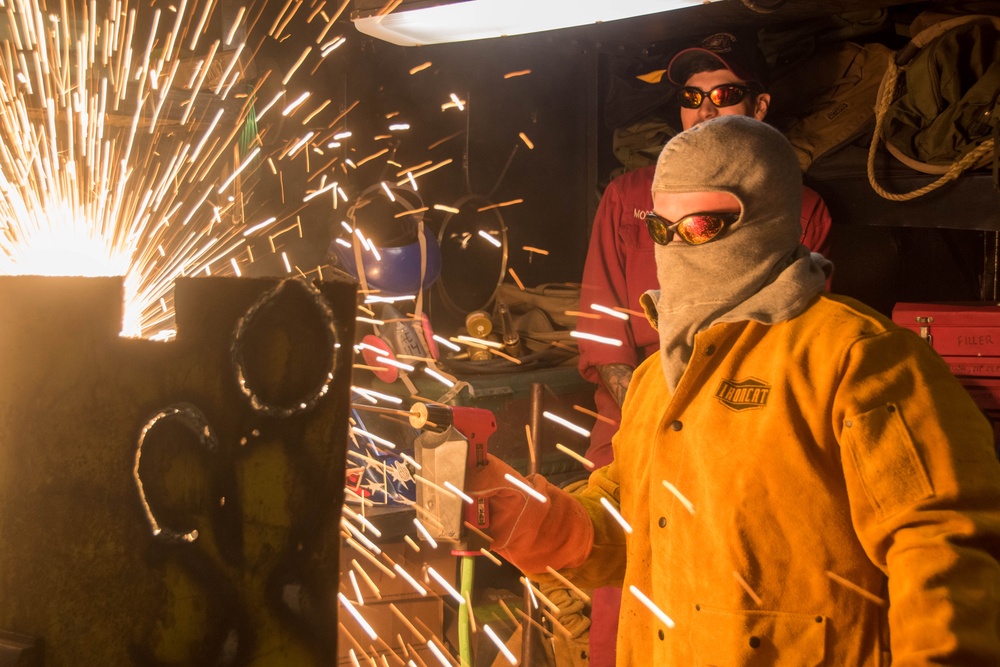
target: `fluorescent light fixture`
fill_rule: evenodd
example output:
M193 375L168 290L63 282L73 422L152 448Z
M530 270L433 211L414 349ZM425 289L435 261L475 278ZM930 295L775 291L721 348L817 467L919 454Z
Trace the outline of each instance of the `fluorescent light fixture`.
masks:
M617 20L701 5L720 0L465 0L441 5L408 10L401 9L383 16L373 16L355 19L354 24L360 32L397 45L410 46L485 39L572 27Z

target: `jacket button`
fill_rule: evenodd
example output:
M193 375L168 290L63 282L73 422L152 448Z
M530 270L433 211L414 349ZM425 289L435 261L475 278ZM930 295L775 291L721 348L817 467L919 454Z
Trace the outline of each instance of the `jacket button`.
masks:
M661 641L665 639L665 635L662 629L661 629L659 630L658 631L658 637Z
M676 420L671 423L671 429L675 431L680 431L683 427L682 421Z
M666 518L661 516L658 521L658 524L660 528L665 528L667 523Z
M710 345L705 349L706 355L710 356L714 354L716 350L716 349L715 345Z
M760 638L756 636L751 636L749 640L749 646L754 649L758 648L760 646L761 642Z

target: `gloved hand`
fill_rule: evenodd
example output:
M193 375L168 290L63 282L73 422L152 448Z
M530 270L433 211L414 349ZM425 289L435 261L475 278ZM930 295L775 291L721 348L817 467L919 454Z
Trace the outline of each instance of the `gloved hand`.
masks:
M531 574L545 572L546 566L561 569L579 566L589 555L593 542L593 526L582 504L569 494L548 482L540 474L525 478L504 462L490 454L487 464L467 473L466 494L488 498L490 510L490 534L493 539L491 548L524 572ZM506 473L519 479L546 498L545 502L540 501L505 478Z

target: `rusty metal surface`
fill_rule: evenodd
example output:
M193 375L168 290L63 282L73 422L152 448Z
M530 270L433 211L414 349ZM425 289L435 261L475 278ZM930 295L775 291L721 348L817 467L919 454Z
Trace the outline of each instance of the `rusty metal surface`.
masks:
M328 665L336 662L336 602L339 540L337 526L342 501L355 303L355 285L329 282L321 286L328 317L304 289L279 292L247 325L241 343L248 387L265 403L294 406L321 386L332 367L335 380L311 408L285 417L255 411L237 383L233 357L234 330L241 319L277 282L266 279L199 278L180 281L176 289L178 337L169 343L120 338L121 280L0 276L0 628L43 638L46 665ZM178 419L164 419L146 433L138 468L150 514L145 511L133 473L140 434L155 414L179 403L195 407L216 435L217 447L208 449ZM168 537L193 531L199 536L192 543ZM331 350L330 323L342 345ZM154 537L150 515L166 530Z

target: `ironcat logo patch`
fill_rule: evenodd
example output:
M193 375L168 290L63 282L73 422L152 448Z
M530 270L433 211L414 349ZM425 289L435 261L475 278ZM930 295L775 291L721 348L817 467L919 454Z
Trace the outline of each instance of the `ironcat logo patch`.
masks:
M771 388L767 383L752 377L741 381L726 380L722 381L716 394L717 399L730 409L736 411L763 408L766 404Z

